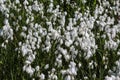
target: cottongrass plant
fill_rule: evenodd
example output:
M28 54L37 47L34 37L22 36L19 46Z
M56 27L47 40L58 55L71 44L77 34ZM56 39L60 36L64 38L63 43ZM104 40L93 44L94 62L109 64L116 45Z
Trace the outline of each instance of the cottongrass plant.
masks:
M118 0L113 1L101 0L92 0L94 1L80 0L75 1L73 0L23 0L25 1L17 0L0 0L0 22L1 20L0 27L0 79L3 80L32 80L81 80L119 80L120 78L120 23L120 1Z

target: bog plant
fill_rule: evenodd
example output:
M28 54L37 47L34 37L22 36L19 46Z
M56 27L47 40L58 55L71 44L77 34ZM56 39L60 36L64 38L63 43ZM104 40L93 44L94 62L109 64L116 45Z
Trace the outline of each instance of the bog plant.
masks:
M93 1L87 0L23 0L25 1L17 0L0 0L0 80L58 80L114 80L119 80L120 78L120 38L120 1L118 0L113 1L101 0L91 0Z

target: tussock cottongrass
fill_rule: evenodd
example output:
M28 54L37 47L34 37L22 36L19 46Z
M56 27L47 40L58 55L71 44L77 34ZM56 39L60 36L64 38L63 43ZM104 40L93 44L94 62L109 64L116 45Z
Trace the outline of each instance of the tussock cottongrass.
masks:
M0 16L5 16L0 19L1 22L0 25L0 65L0 79L12 79L10 80L19 79L48 80L93 80L99 79L101 80L105 79L106 80L119 80L120 76L119 66L120 60L119 61L120 49L120 19L118 18L120 15L120 7L119 0L112 1L100 0L94 0L93 6L94 10L86 5L90 5L90 2L86 0L82 1L62 0L59 1L57 0L27 0L22 1L18 0L13 1L11 0L0 0ZM80 7L78 4L85 5Z

